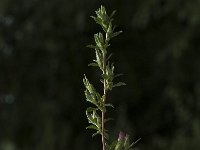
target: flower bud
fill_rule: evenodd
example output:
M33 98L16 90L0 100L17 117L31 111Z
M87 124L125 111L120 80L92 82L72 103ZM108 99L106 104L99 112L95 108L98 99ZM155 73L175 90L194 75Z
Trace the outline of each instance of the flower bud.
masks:
M118 137L118 141L121 141L125 139L125 133L122 131L121 130Z

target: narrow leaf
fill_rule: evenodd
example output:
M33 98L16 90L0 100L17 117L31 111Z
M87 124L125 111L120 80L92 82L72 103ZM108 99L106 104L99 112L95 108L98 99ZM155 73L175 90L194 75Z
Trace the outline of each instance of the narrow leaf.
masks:
M97 136L95 135L101 134L100 131L98 131L92 135L92 137Z
M107 61L111 58L113 54L112 53L107 57L106 61Z
M88 64L88 66L98 67L98 64L96 63L92 63Z
M87 45L86 47L94 49L97 48L95 45Z
M105 123L109 121L114 120L113 118L109 118L104 120Z
M109 76L106 74L102 74L103 79L107 80L108 78L109 80Z
M114 83L113 87L117 87L127 85L123 82L119 82L115 84Z
M128 147L131 148L132 147L142 139L140 138L135 141L136 142L130 143L132 144Z
M123 74L116 74L114 77L116 78L117 77L123 76Z
M115 9L110 16L111 19L114 15L115 15L116 11Z
M119 32L116 32L112 34L112 38L117 36L123 32L121 31L117 31Z
M86 129L90 129L99 130L97 126L91 125L87 127L86 128Z
M109 103L104 105L107 107L111 107L113 108L115 107L111 104Z

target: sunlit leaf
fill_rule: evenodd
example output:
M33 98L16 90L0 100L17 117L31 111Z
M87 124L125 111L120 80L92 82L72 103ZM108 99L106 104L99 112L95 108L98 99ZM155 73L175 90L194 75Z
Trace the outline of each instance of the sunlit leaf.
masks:
M90 129L99 130L97 126L91 125L87 127L86 128L86 129Z

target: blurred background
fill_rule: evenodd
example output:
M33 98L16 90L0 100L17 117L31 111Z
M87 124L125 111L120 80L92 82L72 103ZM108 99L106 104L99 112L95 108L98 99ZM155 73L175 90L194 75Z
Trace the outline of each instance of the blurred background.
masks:
M94 58L94 51L84 47L93 42L93 34L101 30L90 17L101 4L105 5L109 13L113 10L117 10L114 22L117 26L117 30L123 30L123 34L112 40L111 45L111 50L114 54L112 59L115 63L117 73L124 73L120 80L126 82L127 86L114 89L109 96L109 101L115 105L115 109L110 111L108 115L116 119L106 127L111 131L111 138L117 138L120 130L130 134L133 140L142 139L136 146L142 150L199 150L200 144L200 52L200 0L136 0L132 1L126 0L31 0L0 0L0 150L101 150L101 142L100 137L91 138L92 131L84 129L88 125L84 110L89 106L84 97L84 88L82 82L84 72L99 89L99 72L93 68L87 66Z

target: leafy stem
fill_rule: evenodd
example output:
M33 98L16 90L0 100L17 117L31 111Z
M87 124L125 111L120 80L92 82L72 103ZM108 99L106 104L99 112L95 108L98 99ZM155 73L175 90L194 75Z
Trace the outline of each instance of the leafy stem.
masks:
M102 96L99 92L98 93L94 87L85 76L83 80L86 89L85 92L86 100L96 106L97 107L91 107L87 108L86 113L87 118L90 125L86 128L93 129L96 131L93 135L94 136L98 134L100 134L102 138L102 149L105 150L122 150L122 148L126 150L130 149L130 145L127 141L123 140L126 138L121 138L122 140L112 142L112 144L109 144L108 141L109 137L106 129L105 128L105 123L111 119L105 119L105 115L107 107L113 107L113 105L109 103L107 103L107 97L108 91L110 91L115 87L125 85L125 83L121 82L114 84L113 81L115 77L120 76L114 74L114 65L109 60L112 55L111 53L107 58L108 50L109 45L110 47L110 40L114 37L120 34L122 31L115 32L115 26L112 25L113 17L115 13L115 11L109 16L106 11L105 7L101 6L96 12L96 17L92 16L91 16L97 24L99 24L102 28L104 32L104 34L100 32L96 34L94 34L94 37L95 45L88 45L88 47L94 49L96 58L89 66L93 66L97 67L101 70L102 74L102 78L100 80L103 84L103 91ZM101 115L98 114L101 112ZM128 140L128 136L126 136L127 138Z
M106 112L102 111L102 117L101 115L102 119L102 142L103 150L105 150L105 140L104 135L105 137L104 132L105 132L104 129L104 121L105 113ZM105 104L107 95L106 80L104 77L104 83L103 81L104 85L104 91L103 95L104 93L103 100L103 107L106 107L104 106ZM104 53L103 56L103 74L106 74L106 61L107 57L106 59L106 53Z

